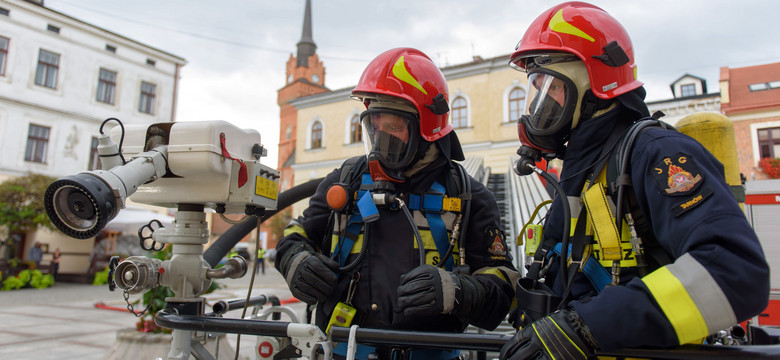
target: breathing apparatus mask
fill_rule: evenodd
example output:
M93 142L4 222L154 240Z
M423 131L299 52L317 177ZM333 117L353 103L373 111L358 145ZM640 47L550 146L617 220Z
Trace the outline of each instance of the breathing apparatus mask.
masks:
M375 184L374 190L380 190L384 187L393 188L392 183L401 183L406 181L408 177L406 172L420 157L422 149L428 144L421 139L416 111L412 106L403 103L371 101L367 110L361 114L361 123L363 131L363 140L371 176Z
M521 158L515 166L515 172L522 176L532 173L526 165L538 161L543 157L562 157L565 152L565 147L572 129L577 126L580 116L580 110L583 96L590 87L587 70L584 64L575 57L567 55L560 55L555 57L545 56L537 56L525 63L525 68L528 74L528 100L524 113L518 121L518 136L522 145L517 151Z

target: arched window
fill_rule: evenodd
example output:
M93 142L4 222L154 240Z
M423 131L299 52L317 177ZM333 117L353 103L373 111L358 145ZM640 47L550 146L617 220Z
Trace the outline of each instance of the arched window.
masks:
M291 125L287 125L285 135L285 139L289 140L290 138L291 140L292 133L292 129Z
M315 149L322 148L323 126L320 121L316 121L312 124L311 131L311 144L310 148Z
M453 100L451 108L451 119L453 128L463 128L468 126L468 116L467 101L462 97L458 96Z
M508 116L509 114L508 122L517 122L522 114L524 110L525 104L525 100L526 95L524 90L518 87L513 88L509 94L508 101Z
M360 122L360 117L357 113L350 119L350 143L355 143L362 142L362 130Z

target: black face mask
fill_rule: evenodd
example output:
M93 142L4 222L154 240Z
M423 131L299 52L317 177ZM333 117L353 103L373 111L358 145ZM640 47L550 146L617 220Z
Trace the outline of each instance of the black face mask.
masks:
M525 145L541 150L544 156L554 156L559 157L563 155L565 151L565 145L569 138L571 131L570 126L564 126L553 134L545 135L536 135L533 131L529 131L528 123L532 120L528 115L522 115L519 120L519 130L523 132L521 135L521 142Z

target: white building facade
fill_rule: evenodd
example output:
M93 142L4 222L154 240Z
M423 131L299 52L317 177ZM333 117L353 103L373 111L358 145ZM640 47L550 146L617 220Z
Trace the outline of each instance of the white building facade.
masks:
M93 169L97 166L94 151L101 123L107 118L116 117L124 123L152 123L174 121L176 105L176 97L180 68L187 63L184 59L81 21L44 7L42 1L38 2L0 0L0 132L2 156L0 160L0 180L33 172L56 177ZM117 124L113 122L106 125L105 132Z
M32 172L57 178L99 168L96 146L101 125L107 118L118 118L125 124L146 124L175 121L180 68L186 64L185 59L47 8L42 0L0 0L0 154L0 181ZM56 247L63 251L60 267L60 273L86 273L94 242L70 239L60 233L41 230L26 234L14 234L20 241L13 257L26 258L28 250L35 242L45 243L48 250L42 263L46 262ZM113 121L106 123L103 132L108 133L117 123Z

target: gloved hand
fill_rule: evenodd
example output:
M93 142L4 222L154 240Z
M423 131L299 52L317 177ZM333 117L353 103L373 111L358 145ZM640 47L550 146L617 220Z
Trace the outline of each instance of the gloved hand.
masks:
M508 342L500 350L500 360L544 359L548 360L559 359L590 359L595 358L594 352L599 348L587 327L574 310L560 310L544 317L523 328Z
M282 263L280 269L294 297L310 305L323 301L331 294L337 282L337 271L339 267L338 263L322 254L308 251L300 251Z
M397 289L398 303L397 312L402 312L405 317L418 315L454 314L466 320L473 318L481 312L484 302L485 292L483 286L473 276L454 274L441 268L430 265L422 265L401 276L401 282Z

